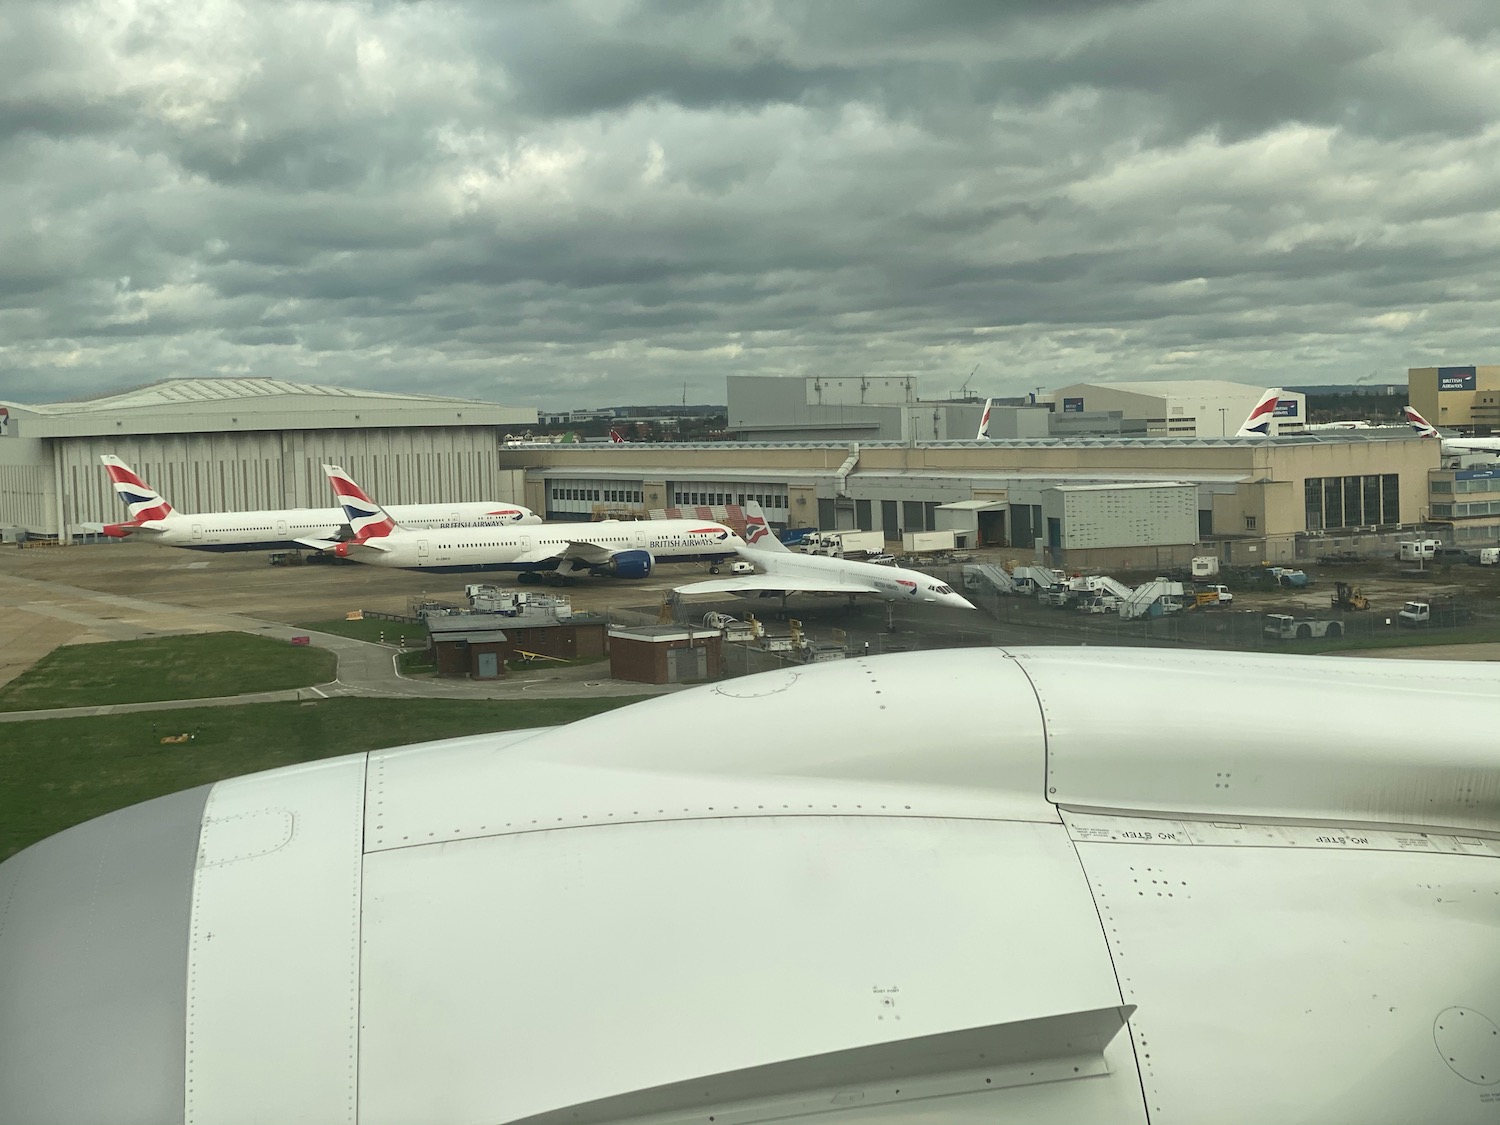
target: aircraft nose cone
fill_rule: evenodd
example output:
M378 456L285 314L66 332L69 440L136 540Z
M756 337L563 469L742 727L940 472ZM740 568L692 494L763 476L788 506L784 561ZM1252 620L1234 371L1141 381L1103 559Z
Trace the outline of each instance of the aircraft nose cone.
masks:
M104 1121L183 1121L188 958L193 880L201 820L209 789L205 786L114 813L61 832L0 864L0 941L0 1118L39 1125Z

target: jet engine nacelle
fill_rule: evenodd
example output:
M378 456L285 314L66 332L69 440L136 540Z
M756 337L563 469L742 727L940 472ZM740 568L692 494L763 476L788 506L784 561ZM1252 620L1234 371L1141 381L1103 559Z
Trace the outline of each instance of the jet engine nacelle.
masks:
M616 553L611 558L606 568L609 574L615 577L630 579L637 579L649 577L654 567L654 559L651 553L645 550L630 550Z

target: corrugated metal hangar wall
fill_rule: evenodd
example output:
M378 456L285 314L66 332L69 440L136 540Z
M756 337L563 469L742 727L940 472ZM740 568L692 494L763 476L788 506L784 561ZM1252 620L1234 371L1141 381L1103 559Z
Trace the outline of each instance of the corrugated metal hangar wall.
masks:
M481 500L516 501L523 493L524 472L500 469L497 463L497 439L494 427L428 427L408 429L347 429L67 438L56 438L64 519L70 524L114 522L126 517L98 458L107 452L123 459L180 512L198 512L334 506L335 501L321 467L324 462L343 465L380 504Z

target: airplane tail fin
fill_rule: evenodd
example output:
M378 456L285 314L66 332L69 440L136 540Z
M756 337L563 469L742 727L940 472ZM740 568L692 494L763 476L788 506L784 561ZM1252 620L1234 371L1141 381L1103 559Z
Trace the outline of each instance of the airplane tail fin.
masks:
M132 524L138 525L146 521L163 519L173 513L173 508L164 498L141 479L126 463L116 456L106 454L99 457L102 462L117 494L126 507ZM125 525L108 525L103 533L118 538L130 532L119 530Z
M353 544L363 544L368 540L386 537L399 526L386 510L368 496L343 468L324 464L323 469L341 506L349 520L354 535Z
M1235 436L1241 437L1258 436L1266 437L1270 435L1277 403L1282 392L1282 388L1272 388L1265 391L1252 409Z
M1439 431L1430 423L1412 406L1408 405L1403 407L1403 412L1409 423L1421 438L1436 438L1440 436Z
M611 443L624 443L625 439L617 429L611 428L609 432L609 439Z
M770 527L763 510L757 501L750 500L743 506L747 517L745 526L744 541L750 549L781 553L790 553L788 549L775 534Z
M984 405L981 420L979 424L976 440L988 439L991 414L991 409L992 399L986 398Z

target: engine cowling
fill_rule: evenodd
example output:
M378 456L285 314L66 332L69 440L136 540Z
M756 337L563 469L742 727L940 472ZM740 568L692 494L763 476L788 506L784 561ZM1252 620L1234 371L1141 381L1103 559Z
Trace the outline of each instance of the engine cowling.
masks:
M654 567L654 559L651 553L645 550L629 550L615 553L607 565L608 573L616 577L630 579L637 579L649 577Z

